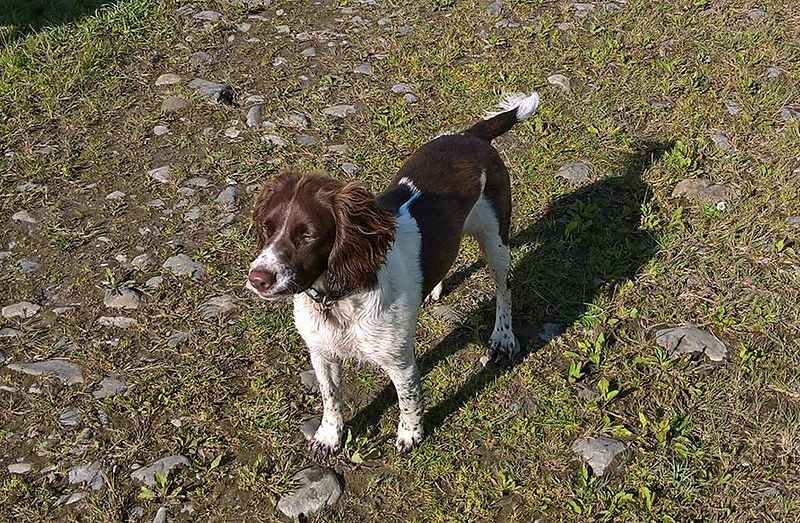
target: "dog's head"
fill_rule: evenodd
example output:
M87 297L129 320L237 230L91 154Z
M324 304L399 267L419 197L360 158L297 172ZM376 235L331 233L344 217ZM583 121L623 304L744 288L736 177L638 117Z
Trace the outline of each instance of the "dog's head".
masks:
M374 285L378 271L394 238L394 216L380 207L372 194L359 183L343 183L319 174L303 174L293 171L288 171L265 183L255 201L253 215L259 253L250 266L247 287L261 298L270 299L303 292L321 279L327 288L345 294Z

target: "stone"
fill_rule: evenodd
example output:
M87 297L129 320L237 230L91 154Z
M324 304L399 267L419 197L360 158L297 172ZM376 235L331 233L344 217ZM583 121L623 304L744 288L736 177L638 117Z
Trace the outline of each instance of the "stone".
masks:
M569 78L564 75L560 74L554 74L547 77L547 81L549 84L559 88L564 92L569 92L571 88L570 82Z
M564 326L560 324L556 323L546 323L541 326L541 331L537 333L537 337L543 342L547 343L559 335L564 331Z
M374 71L372 65L366 62L364 62L355 67L353 71L354 73L368 75L372 75Z
M176 276L190 276L197 280L201 279L204 277L206 270L203 264L194 260L185 254L178 254L167 259L162 266L163 270L167 270Z
M33 150L37 154L44 155L48 155L58 150L54 147L49 145L42 145Z
M214 319L228 314L235 310L236 306L234 297L229 295L221 295L211 299L200 305L198 311L203 319L208 320Z
M796 216L792 216L786 218L785 223L789 225L800 225L800 215ZM0 331L0 337L3 337L2 331Z
M588 164L582 162L566 164L561 167L555 172L555 176L565 179L568 182L573 185L578 185L583 184L589 181L589 176L590 170Z
M582 18L588 16L591 12L595 10L596 6L590 3L576 3L572 5L576 12L576 16Z
M279 136L273 134L269 134L262 137L262 141L268 142L274 145L279 146L286 146L287 142Z
M246 117L246 122L247 126L251 128L255 128L259 126L262 116L262 105L256 104L251 107L248 111Z
M312 439L314 435L319 427L321 423L321 417L317 416L313 416L302 421L299 426L299 430L307 441Z
M68 406L62 410L60 414L58 419L58 423L63 426L75 426L79 424L81 420L82 416L81 412L77 408L73 406Z
M157 265L157 261L153 255L146 253L135 256L131 261L130 264L133 268L141 271L145 271Z
M224 213L219 215L217 219L217 223L222 227L228 226L235 222L237 216L233 213Z
M236 25L238 31L243 32L249 32L252 27L252 24L247 22L241 22Z
M234 139L239 137L242 131L239 129L235 127L229 127L224 131L225 136L229 138Z
M323 109L323 113L330 116L338 118L345 118L353 115L357 112L353 105L344 105L337 105L329 107Z
M203 21L219 21L222 16L219 12L211 10L205 10L195 14L194 17L195 19Z
M36 376L45 376L58 378L63 383L67 385L71 385L83 383L84 379L81 369L77 365L70 363L68 360L57 358L37 362L8 364L7 368L14 371Z
M277 502L277 509L288 518L298 518L302 516L308 516L336 503L342 494L342 486L340 480L332 470L321 467L310 467L301 470L293 476L292 480L297 486L291 491L284 494Z
M128 512L129 522L134 523L139 522L143 518L144 512L144 508L139 505L134 505Z
M594 438L595 437L581 438L576 440L572 446L572 450L582 458L591 468L594 475L599 476L603 476L614 463L617 458L623 454L626 449L626 445L622 442L605 436Z
M161 112L168 113L177 112L186 108L187 108L192 104L184 98L176 96L168 96L163 99L161 107Z
M215 199L215 202L229 208L234 207L236 202L237 196L237 189L233 186L229 186L220 192Z
M72 485L78 485L85 484L93 490L100 490L104 485L104 481L101 470L101 465L100 461L95 461L77 466L68 471L68 482Z
M731 146L728 137L723 134L719 133L714 133L711 138L714 143L722 150L729 150Z
M191 53L188 60L191 65L198 66L207 65L211 64L213 60L211 56L208 53L201 51Z
M308 47L301 51L301 55L307 58L311 58L316 57L317 53L316 54L316 49L313 47Z
M319 386L314 369L308 369L301 372L300 377L301 382L309 391L315 392L319 390L318 388Z
M345 154L347 151L349 147L347 144L340 144L336 145L331 145L327 147L327 150L334 153L339 154Z
M100 388L96 390L91 394L97 399L103 399L107 397L112 397L125 392L128 387L126 383L113 377L105 377L100 383Z
M26 210L22 210L17 212L12 215L12 220L17 222L34 224L38 221Z
M234 94L232 87L226 84L222 84L205 80L200 78L196 78L190 82L189 81L188 87L197 91L203 96L212 101L218 103L233 104Z
M723 102L729 115L736 115L740 113L741 109L735 101L728 99Z
M154 291L158 289L163 281L163 277L159 276L156 276L149 279L145 282L145 288L150 291Z
M151 487L155 486L155 474L157 471L168 475L174 470L190 466L191 462L188 458L182 455L172 455L160 459L147 466L138 469L132 472L130 476L132 479L140 481Z
M317 144L317 139L310 135L302 133L296 133L292 136L295 142L302 146L311 146Z
M176 15L182 17L188 16L194 12L193 8L189 5L184 5L179 8L175 11Z
M729 200L736 196L736 192L734 188L726 184L716 183L706 179L691 178L683 180L676 185L672 193L672 198L684 198L705 203L711 203L724 202Z
M19 462L21 463L16 463L8 465L7 469L10 474L15 474L19 475L24 474L28 472L32 469L32 464L25 462Z
M201 188L208 187L211 183L207 178L203 177L193 177L187 180L186 180L185 184L191 186Z
M165 506L163 506L158 509L152 523L167 523L167 517L169 514L168 508Z
M41 306L27 301L19 302L3 307L1 313L3 318L9 319L14 318L29 318L35 316L41 310Z
M171 334L167 340L167 345L173 348L177 348L183 345L187 341L189 337L189 333L180 331L178 331Z
M180 83L181 79L180 75L169 73L160 75L156 80L155 83L156 86L163 86L172 85Z
M781 110L781 116L784 121L787 122L800 119L800 106L794 105L784 105Z
M748 11L747 14L751 21L756 21L761 20L767 16L767 12L761 9L757 8L753 8Z
M349 175L354 175L359 170L358 166L352 163L347 162L340 165L340 167L343 171Z
M98 324L105 327L109 327L125 329L134 328L138 327L138 322L133 318L121 316L117 317L112 317L102 316L98 318Z
M123 288L121 289L107 291L104 298L104 305L108 308L118 308L130 310L134 310L139 307L141 300L141 293L133 289L127 288Z
M307 115L297 112L290 113L288 118L290 122L297 125L299 127L304 129L310 127L310 120Z
M277 56L273 61L273 66L275 67L279 67L288 63L288 61L285 57Z
M0 329L0 338L22 337L22 332L16 329L11 328L7 327L3 327L5 328Z
M392 93L397 94L404 94L412 92L412 88L410 84L404 83L398 83L393 85L390 89Z
M727 354L727 347L722 341L712 334L692 326L679 326L658 330L656 334L656 343L667 351L668 356L672 358L688 353L700 353L705 355L712 361L719 362L724 360Z
M173 175L171 169L169 165L164 165L150 170L148 174L152 178L157 181L161 183L170 183L173 179Z
M402 37L402 36L406 36L408 35L413 31L413 27L405 25L404 26L400 26L397 30L397 34Z
M56 505L61 505L68 506L78 502L85 498L89 496L88 492L79 491L71 494L65 494L59 497L58 502L57 500Z
M25 274L33 272L40 268L40 263L24 258L17 263L17 265L20 271Z
M556 26L559 30L564 31L568 31L574 28L574 23L570 22L559 22L561 23L556 24Z
M774 80L778 78L782 75L783 71L783 70L778 67L774 66L769 66L766 71L766 77L771 80Z
M122 191L116 190L106 195L105 199L108 200L116 200L124 198L126 195L126 193Z
M503 4L501 0L496 0L490 4L486 7L486 11L490 14L495 16L499 16L502 12Z
M278 34L289 34L290 32L290 27L287 25L277 25L279 26L275 26L275 29Z
M415 104L419 101L418 97L416 95L409 93L407 93L403 95L403 99L407 102L411 104Z
M201 214L200 208L196 206L189 209L185 212L183 216L184 220L190 221L194 221L200 218Z

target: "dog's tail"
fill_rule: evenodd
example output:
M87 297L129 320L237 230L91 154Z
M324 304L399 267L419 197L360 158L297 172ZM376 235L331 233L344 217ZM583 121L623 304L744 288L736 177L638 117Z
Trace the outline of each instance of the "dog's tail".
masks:
M513 93L508 95L498 104L501 111L488 114L486 118L464 131L464 134L470 134L489 142L508 131L517 123L526 120L537 110L539 103L539 96L537 92L533 92L529 95L522 93Z

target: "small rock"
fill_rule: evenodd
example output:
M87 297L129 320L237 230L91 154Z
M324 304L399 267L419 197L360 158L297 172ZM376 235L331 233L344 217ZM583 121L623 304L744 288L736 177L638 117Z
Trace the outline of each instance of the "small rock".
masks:
M339 118L345 118L353 115L357 112L353 105L336 105L323 109L323 113L327 115Z
M128 512L129 522L134 523L139 522L143 517L144 513L144 509L141 505L137 505L132 507Z
M5 327L0 330L0 338L22 337L22 332L16 329Z
M435 305L432 309L433 314L440 319L446 321L457 323L461 321L461 319L457 312L451 307L440 303Z
M179 75L170 73L160 75L156 80L154 85L158 86L173 85L178 83L181 81L181 77Z
M233 213L223 213L218 216L217 223L222 227L227 226L235 222L237 216Z
M213 60L211 56L207 53L202 51L198 51L191 54L188 60L190 64L196 66L209 65Z
M180 331L172 333L169 337L167 341L168 346L173 348L177 348L183 345L187 341L189 337L189 333Z
M150 254L147 253L138 255L131 260L130 264L133 268L141 271L145 271L153 267L157 264L155 257Z
M162 102L161 111L165 113L177 112L186 108L192 104L184 98L175 96L166 96Z
M12 220L17 222L26 223L31 223L29 224L37 223L37 220L26 210L22 210L17 212L12 215Z
M651 107L658 109L670 109L673 105L673 101L668 98L664 98L652 97L648 101Z
M748 17L753 21L757 21L762 19L767 16L767 12L761 9L757 8L752 8L747 13Z
M676 357L681 354L690 353L701 353L706 355L712 361L718 362L724 360L727 353L727 348L725 344L714 335L692 326L679 326L660 330L656 334L656 340L657 344L668 351L669 357Z
M249 32L253 25L247 22L241 22L236 25L238 31L243 32Z
M398 35L401 36L406 36L412 32L413 28L410 26L405 25L400 27L397 30Z
M412 88L410 84L404 83L396 83L391 88L391 92L395 94L401 94L412 93Z
M16 474L20 475L28 472L33 468L31 463L22 462L20 463L16 463L8 465L7 469L10 474Z
M47 155L52 153L56 151L56 148L52 146L48 145L38 147L33 151L37 154L43 155Z
M251 128L255 128L259 126L262 116L262 106L259 104L253 106L247 111L246 122L247 126Z
M373 74L373 68L371 64L364 62L354 68L353 72L358 74L371 75Z
M29 318L35 316L42 308L38 305L27 301L23 301L6 306L2 308L1 316L7 319L16 318Z
M341 144L337 145L331 145L327 147L327 150L334 153L339 154L345 154L347 151L349 147L347 144Z
M736 196L736 190L729 185L716 183L706 179L698 179L695 178L683 180L677 184L672 193L673 198L681 197L707 203L716 203L722 201L727 201Z
M59 505L63 504L64 506L68 506L78 502L85 498L89 496L89 492L81 492L83 491L70 494L65 494L60 497L59 498L56 504Z
M191 462L188 458L182 455L172 455L158 460L145 467L139 468L131 473L131 478L143 482L150 487L155 486L155 474L157 471L168 475L174 470L181 468L190 466Z
M40 268L40 263L24 258L17 263L17 265L20 271L25 274L33 272Z
M194 12L193 8L189 5L184 5L179 8L175 11L177 16L184 17L189 15L193 13Z
M288 61L285 57L277 56L273 61L273 66L275 67L279 67L288 63Z
M69 385L83 383L84 379L80 367L64 359L57 358L38 362L9 364L7 368L11 370L31 375L38 376L42 375L56 377L64 384Z
M559 335L564 331L564 326L560 324L556 323L546 323L542 325L541 331L537 333L537 337L543 342L547 343Z
M126 193L122 191L116 190L106 195L105 199L108 200L115 200L124 198L126 195Z
M195 19L205 21L216 21L220 20L222 16L219 12L211 10L205 10L195 14L194 17Z
M156 514L153 520L153 523L167 523L167 517L169 514L168 508L165 506L163 506L158 509Z
M314 369L308 369L300 373L300 379L302 384L308 389L313 392L318 391L319 384L318 383Z
M551 85L556 86L564 92L569 92L571 88L569 78L564 75L560 74L554 74L547 77L547 82Z
M207 178L203 177L194 177L189 179L185 181L186 185L201 188L208 187L211 183Z
M63 426L75 426L79 424L81 420L82 416L80 411L76 407L72 406L69 406L64 409L61 412L58 419L58 423Z
M113 397L126 391L128 387L126 383L115 378L111 377L105 377L100 383L100 388L93 392L93 396L97 399L103 399L107 397Z
M417 103L419 99L416 95L409 93L407 93L403 95L403 99L407 102L411 104L413 104Z
M201 214L201 211L199 207L192 207L185 212L183 218L188 221L194 221L200 218Z
M779 68L775 66L769 66L767 69L766 73L766 77L771 80L774 80L780 77L783 72L782 69Z
M187 254L178 254L167 259L162 266L162 268L169 271L176 276L182 276L187 275L197 280L202 279L205 274L205 268L203 264L192 259Z
M589 166L585 163L579 162L577 163L572 163L564 165L556 171L555 176L560 177L564 179L571 184L578 185L585 183L589 180Z
M280 498L277 503L277 509L286 516L290 518L297 518L310 515L326 507L334 505L342 494L342 486L337 476L332 470L321 467L310 467L297 472L292 479L297 487Z
M736 115L740 113L741 109L735 101L729 99L724 101L724 104L729 115Z
M317 53L316 54L316 49L313 47L308 47L301 52L301 55L307 58L311 58L316 57Z
M170 166L169 165L165 165L153 169L148 172L149 176L155 180L161 183L168 183L172 181L173 177Z
M358 166L352 163L343 163L340 167L343 171L349 175L354 175L359 170Z
M119 308L131 310L135 310L139 307L141 300L141 294L136 290L128 288L123 288L115 291L107 291L104 298L104 305L108 308Z
M189 83L188 87L196 90L202 95L212 101L219 103L232 104L234 99L234 93L231 86L224 84L217 83L202 79L196 78Z
M209 320L226 315L235 310L236 306L234 298L229 295L223 295L212 298L203 304L201 304L198 310L202 319Z
M790 225L800 225L800 215L796 216L786 217L785 223L789 224ZM1 330L0 333L0 337L3 337L2 332Z
M242 131L239 129L235 127L230 127L226 129L224 133L226 137L233 139L239 137Z
M308 128L310 124L310 120L307 115L297 112L293 112L289 114L289 121L295 124L299 127L303 129Z
M221 191L217 196L215 202L229 208L234 207L236 202L237 195L237 191L236 187L230 186Z
M584 17L588 16L591 12L595 10L596 6L590 3L576 3L572 5L576 12L576 16L583 18Z
M299 430L303 435L306 440L311 440L315 434L321 423L321 418L318 416L313 416L301 422L299 426Z
M302 133L296 133L292 136L295 142L302 146L311 146L317 144L317 139L310 135Z
M730 143L728 137L723 134L719 133L714 133L711 138L714 143L722 150L730 150Z
M615 459L625 451L626 447L624 443L614 439L606 437L589 437L576 440L571 449L590 465L593 473L597 476L603 476L610 466L614 463Z
M556 25L557 28L562 31L566 31L570 30L574 28L574 24L571 22L561 22L557 24Z
M104 484L104 481L101 470L101 465L100 461L96 461L76 466L68 471L68 482L73 485L78 484L86 484L93 490L98 490L102 488Z
M502 12L503 4L501 0L496 0L487 6L486 11L490 14L495 16L499 16Z
M271 143L277 146L286 146L287 142L279 136L273 134L263 135L262 139L263 141Z
M785 105L781 110L781 116L784 121L789 122L793 120L800 119L800 106L792 105Z
M138 327L138 322L133 318L120 316L118 317L110 317L102 316L98 318L98 324L105 327L111 327L125 329L134 328Z

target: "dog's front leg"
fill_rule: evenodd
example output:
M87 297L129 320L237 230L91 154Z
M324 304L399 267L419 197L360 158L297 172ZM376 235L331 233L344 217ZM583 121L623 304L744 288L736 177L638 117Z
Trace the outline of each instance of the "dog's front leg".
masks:
M342 415L341 388L341 361L336 357L324 354L311 349L311 361L314 368L323 402L323 415L321 423L314 436L309 442L309 452L315 460L320 461L339 451L341 447L344 425Z
M423 430L422 417L424 409L424 402L419 371L417 366L412 341L406 345L400 358L386 363L382 366L389 376L396 389L400 411L400 417L397 432L396 448L402 453L410 451L412 447L421 441L423 437Z

